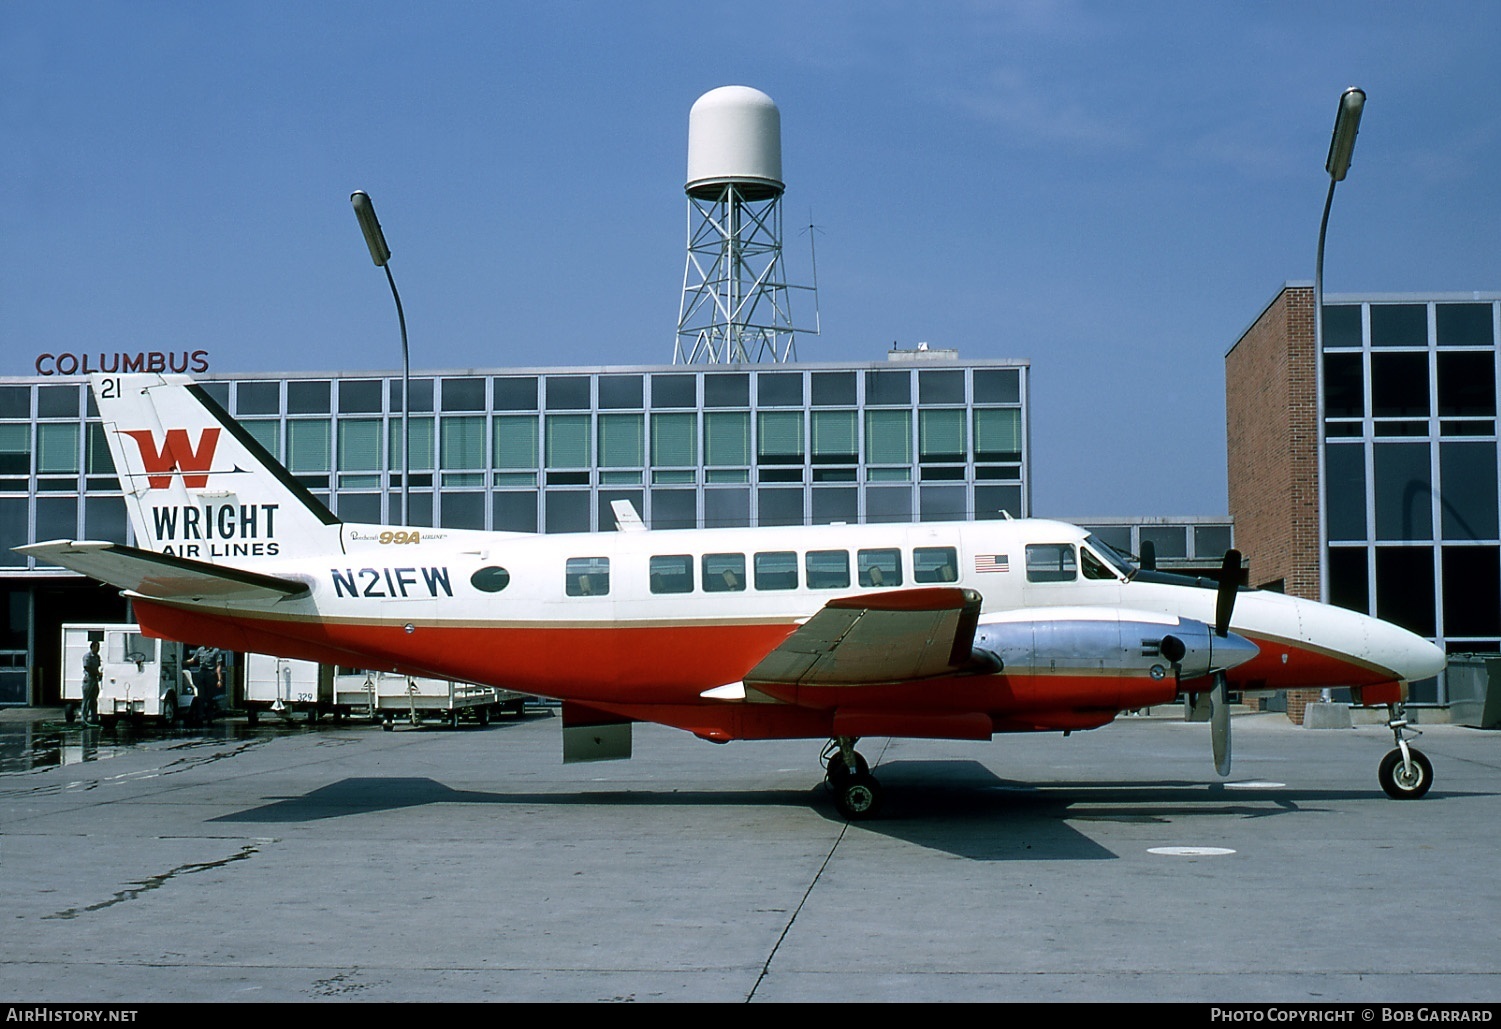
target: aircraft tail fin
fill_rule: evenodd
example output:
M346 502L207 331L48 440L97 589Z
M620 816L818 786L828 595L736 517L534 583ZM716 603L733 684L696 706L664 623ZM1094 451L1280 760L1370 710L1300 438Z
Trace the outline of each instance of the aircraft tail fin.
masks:
M138 546L149 551L202 561L243 566L267 558L283 558L325 552L337 546L339 520L209 394L185 376L149 374L91 375L91 384Z

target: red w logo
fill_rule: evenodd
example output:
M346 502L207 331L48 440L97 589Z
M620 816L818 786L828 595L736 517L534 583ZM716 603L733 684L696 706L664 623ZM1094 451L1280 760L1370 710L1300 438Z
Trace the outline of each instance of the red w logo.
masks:
M184 486L190 488L204 488L207 484L208 473L221 431L220 427L208 427L203 430L196 448L191 444L186 429L171 429L167 431L163 445L158 451L151 430L127 430L122 433L134 439L140 451L143 463L148 474L149 489L166 489L170 487L172 472L182 472Z

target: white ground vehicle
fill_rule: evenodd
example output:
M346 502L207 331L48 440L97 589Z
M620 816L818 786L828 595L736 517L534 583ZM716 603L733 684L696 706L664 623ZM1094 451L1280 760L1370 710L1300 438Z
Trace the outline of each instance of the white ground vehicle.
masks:
M455 727L466 716L483 725L501 710L517 715L522 714L527 695L497 688L441 679L408 676L397 673L356 671L333 676L336 705L356 713L367 712L388 730L393 729L397 718L403 718L416 727L426 719L442 720Z
M63 671L62 692L67 721L73 721L80 713L83 697L83 661L93 640L101 642L102 676L98 707L101 720L108 721L121 717L156 720L169 726L187 718L195 696L190 675L184 668L184 645L143 635L136 624L72 623L62 626Z
M249 724L256 724L261 714L267 713L290 719L295 711L306 711L310 723L331 712L336 718L348 712L334 703L332 667L313 662L251 653L245 655L244 706Z

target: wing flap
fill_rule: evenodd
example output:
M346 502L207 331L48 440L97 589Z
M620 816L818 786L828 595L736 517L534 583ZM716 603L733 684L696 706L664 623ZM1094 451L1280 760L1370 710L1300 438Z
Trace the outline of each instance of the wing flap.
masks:
M151 599L173 602L276 602L308 593L309 586L301 581L160 554L110 542L57 540L14 548L42 562L66 568Z
M744 678L747 683L827 685L856 685L908 681L951 674L968 668L982 598L975 591L951 586L836 599L826 605L770 653Z

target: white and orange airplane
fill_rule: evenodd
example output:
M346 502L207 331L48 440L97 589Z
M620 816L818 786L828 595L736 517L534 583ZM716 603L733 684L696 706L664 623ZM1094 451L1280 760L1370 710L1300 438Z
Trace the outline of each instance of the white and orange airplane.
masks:
M1405 741L1400 711L1408 682L1436 675L1445 664L1438 647L1394 625L1340 608L1233 585L1241 557L1231 550L1219 584L1145 570L1072 524L1041 520L648 531L631 508L616 509L620 532L544 535L345 523L335 517L200 388L183 376L98 374L91 384L138 544L58 540L17 549L124 589L146 633L237 650L493 685L562 701L565 761L629 757L632 721L672 725L710 741L781 738L826 739L827 780L845 817L865 817L880 807L880 787L854 746L861 737L892 736L984 740L997 733L1084 730L1106 725L1122 711L1170 703L1181 693L1207 702L1218 772L1229 773L1228 690L1349 687L1365 705L1388 705L1397 746L1380 764L1380 784L1392 797L1420 797L1433 781L1429 760Z

